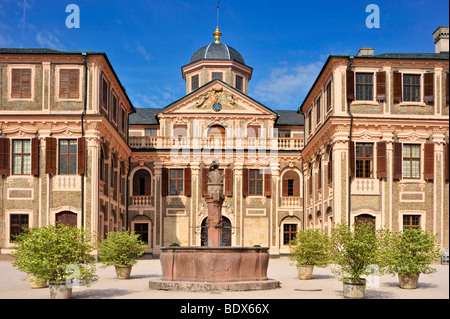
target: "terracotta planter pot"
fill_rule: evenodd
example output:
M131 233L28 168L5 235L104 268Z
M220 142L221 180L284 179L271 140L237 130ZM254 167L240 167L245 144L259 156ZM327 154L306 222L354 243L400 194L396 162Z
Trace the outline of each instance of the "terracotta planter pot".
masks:
M404 289L416 289L419 277L420 274L412 275L414 276L408 275L404 275L398 274L399 282L401 288Z
M59 282L53 283L55 282L50 282L49 284L50 298L53 299L71 299L72 297L72 288L67 287L65 282Z
M125 280L130 278L132 266L115 266L116 273L117 277L117 279L121 280Z
M29 281L31 289L37 289L46 288L47 286L47 281L41 278L38 278L31 274L28 274L29 278Z
M301 266L297 266L298 278L298 279L303 280L310 280L312 277L314 266L315 265L299 265Z
M343 290L344 298L355 299L363 299L365 296L365 282L358 282L348 281L343 283Z

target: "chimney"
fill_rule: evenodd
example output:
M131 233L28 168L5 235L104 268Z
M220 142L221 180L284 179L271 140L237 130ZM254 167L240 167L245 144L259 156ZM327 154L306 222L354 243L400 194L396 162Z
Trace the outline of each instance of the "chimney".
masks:
M438 53L445 52L449 52L449 27L447 26L440 26L433 32L433 36L435 45L435 52Z
M362 47L364 48L361 48L358 52L356 56L373 56L374 54L374 49L372 48L366 47Z

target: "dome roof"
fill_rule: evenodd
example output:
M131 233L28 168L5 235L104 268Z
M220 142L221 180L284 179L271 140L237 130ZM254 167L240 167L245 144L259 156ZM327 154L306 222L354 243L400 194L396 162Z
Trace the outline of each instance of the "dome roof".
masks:
M201 60L231 60L236 61L245 65L245 61L240 53L236 50L222 43L212 43L208 45L201 48L194 53L190 59L190 63L192 63Z

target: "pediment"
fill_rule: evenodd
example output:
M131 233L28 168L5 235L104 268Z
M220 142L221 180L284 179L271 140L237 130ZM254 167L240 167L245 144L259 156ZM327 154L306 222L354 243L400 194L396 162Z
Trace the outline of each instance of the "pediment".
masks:
M276 117L276 113L253 99L225 83L219 80L215 80L166 107L159 114L159 116L170 115L193 114L213 116L222 115L236 115L240 114L245 115L261 116L265 115L268 116L272 115Z

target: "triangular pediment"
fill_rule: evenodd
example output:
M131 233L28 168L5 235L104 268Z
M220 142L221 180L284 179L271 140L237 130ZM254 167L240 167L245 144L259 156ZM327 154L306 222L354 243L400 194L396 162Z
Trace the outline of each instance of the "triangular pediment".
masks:
M241 114L257 116L271 116L277 117L277 113L243 93L220 80L214 80L164 108L159 114L160 117L166 115L197 114L200 116L203 114L210 116L225 115L237 115Z

